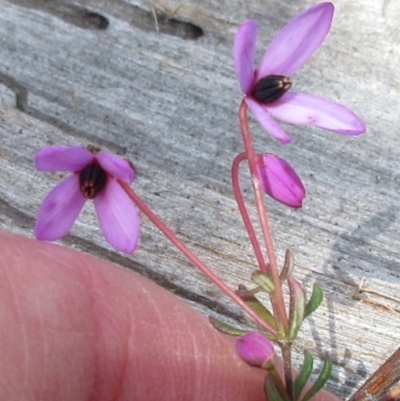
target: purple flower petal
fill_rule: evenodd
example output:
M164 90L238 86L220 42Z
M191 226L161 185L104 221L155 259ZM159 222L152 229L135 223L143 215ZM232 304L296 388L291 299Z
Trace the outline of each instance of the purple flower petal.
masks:
M254 58L256 49L257 29L257 21L249 20L243 23L236 34L234 42L234 60L236 73L238 78L241 90L245 94L251 89L254 79Z
M79 178L77 174L74 174L67 178L60 183L47 195L40 208L38 213L34 232L37 239L42 240L53 241L58 239L68 233L78 216L86 200L81 193L79 189Z
M283 28L276 36L266 51L261 61L257 74L257 80L265 76L272 74L284 75L289 77L303 65L321 45L330 29L334 8L333 3L321 3L309 8L304 12L296 17Z
M262 106L257 102L249 98L246 98L246 102L249 107L259 122L262 126L270 135L274 136L277 140L283 144L287 144L292 142L292 138L286 134L286 133L274 119L270 115L267 108Z
M236 344L236 350L241 359L253 366L259 367L263 367L267 363L271 363L274 355L274 349L273 345L271 341L261 334L257 332L250 332L237 339Z
M292 92L288 92L280 99L273 104L269 105L268 110L272 116L285 122L300 125L311 125L341 134L350 135L358 135L364 133L366 129L365 126L357 116L352 111L337 103L314 95Z
M122 252L131 253L135 250L138 241L140 222L139 216L135 206L126 193L114 178L109 177L106 188L94 199L95 206L100 227L107 241L116 249Z
M80 170L90 163L94 157L92 153L86 149L81 147L74 147L54 146L45 148L38 152L35 156L35 166L38 171L48 172L63 171L75 172Z
M95 156L101 166L106 172L112 176L122 180L130 184L134 178L134 171L132 167L127 160L109 153L102 151Z
M299 177L291 166L283 159L271 154L264 154L258 157L258 170L260 181L264 191L274 199L288 206L296 208L302 207L302 202L305 196L305 189Z

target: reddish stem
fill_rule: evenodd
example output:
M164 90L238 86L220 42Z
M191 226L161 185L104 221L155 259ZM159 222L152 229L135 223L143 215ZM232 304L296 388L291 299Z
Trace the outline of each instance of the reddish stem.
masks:
M246 206L243 197L238 177L240 164L242 161L247 159L246 153L241 153L235 157L232 166L231 172L232 180L232 184L234 192L235 198L237 202L239 210L254 251L260 270L266 272L267 270L267 266L264 259L253 225L248 214Z
M247 119L247 103L243 100L240 106L239 112L239 116L243 140L248 160L250 172L252 180L255 200L260 222L261 229L263 234L268 256L269 267L268 271L274 284L275 288L270 297L278 327L283 329L284 333L288 333L289 327L288 320L283 297L282 290L271 232L268 221L266 208L263 199L263 194L260 188L260 182L258 176L256 155L253 146Z
M204 263L188 249L184 243L179 239L175 235L151 210L146 204L132 189L127 183L121 180L117 180L132 200L149 219L187 258L208 278L233 300L244 310L264 329L273 335L277 334L276 329L271 326L259 317L257 313L252 310L233 290Z

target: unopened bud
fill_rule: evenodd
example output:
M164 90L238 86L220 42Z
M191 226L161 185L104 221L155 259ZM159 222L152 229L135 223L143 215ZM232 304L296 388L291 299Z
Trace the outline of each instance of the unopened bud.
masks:
M240 358L250 365L262 368L266 368L272 364L274 353L275 355L274 348L272 342L263 335L257 332L249 332L237 339L236 344L236 351Z
M276 200L290 207L299 208L302 206L302 202L305 196L305 189L299 177L293 168L284 160L272 154L264 154L259 156L258 155L257 164L260 182L263 189L267 194Z

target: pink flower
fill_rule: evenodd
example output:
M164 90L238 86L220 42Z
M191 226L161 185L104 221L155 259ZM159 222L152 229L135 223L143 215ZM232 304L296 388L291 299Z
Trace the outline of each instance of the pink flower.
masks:
M365 126L353 112L340 104L312 95L288 91L291 86L291 77L310 58L323 42L330 29L334 8L331 3L321 3L309 8L295 18L278 33L266 51L259 65L258 69L254 70L254 60L256 48L257 28L257 22L253 20L246 21L239 29L236 35L234 45L234 55L235 67L241 90L245 95L245 101L264 129L282 143L288 143L293 141L274 119L298 125L312 125L341 134L350 135L358 135L365 132Z
M249 364L253 366L260 367L265 367L269 364L273 362L273 357L275 353L274 348L272 342L263 335L257 332L250 332L240 337L236 341L236 349L237 353L242 360Z
M74 173L57 185L46 197L39 210L34 231L37 239L51 241L57 240L68 233L77 218L87 199L93 199L100 227L107 241L116 249L122 252L131 253L135 250L138 241L140 220L135 206L116 179L120 179L131 184L135 175L132 167L126 160L103 151L93 153L87 149L79 147L67 147L55 146L42 149L35 155L35 165L38 171L46 172L65 171Z
M291 166L283 159L271 154L258 155L257 163L259 179L263 190L270 196L276 200L286 205L294 208L298 208L302 207L302 202L305 196L305 189L299 177Z

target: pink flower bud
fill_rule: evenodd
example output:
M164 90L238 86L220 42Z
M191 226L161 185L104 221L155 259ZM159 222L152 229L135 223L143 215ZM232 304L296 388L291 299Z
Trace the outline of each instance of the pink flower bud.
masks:
M237 339L236 344L236 350L241 359L253 366L260 367L264 367L270 364L274 355L274 348L272 342L263 335L257 332L250 332Z
M302 206L302 202L305 196L305 189L299 177L291 166L284 160L273 154L263 154L258 156L257 160L259 177L263 190L270 196L276 200L290 207L299 208Z

